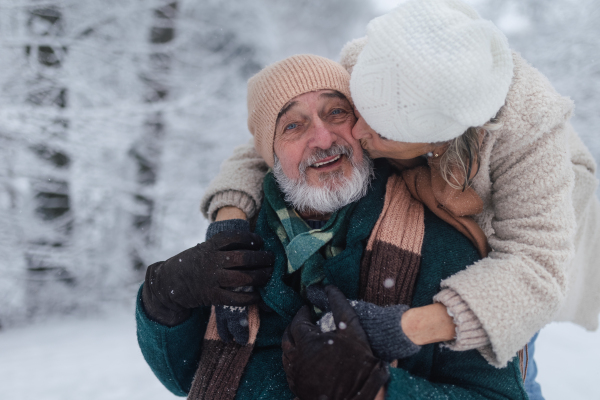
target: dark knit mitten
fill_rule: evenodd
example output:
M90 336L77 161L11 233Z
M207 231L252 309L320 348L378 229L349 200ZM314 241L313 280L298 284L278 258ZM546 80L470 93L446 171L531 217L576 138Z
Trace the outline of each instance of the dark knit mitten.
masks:
M217 305L215 310L218 334L223 341L230 342L233 340L240 345L246 345L249 339L248 316L248 306L237 307L233 306ZM250 226L248 221L240 219L233 219L214 222L209 225L206 234L206 240L210 239L213 235L226 231L250 231ZM234 291L253 292L254 288L250 286L248 287L242 287L234 289Z
M380 359L389 362L398 359L406 358L415 354L420 350L420 346L413 343L404 333L401 326L402 314L410 308L406 305L398 305L383 307L370 303L362 301L352 302L361 324L367 335L372 349L375 356Z
M209 240L213 236L219 233L227 231L250 231L250 226L248 221L240 219L234 219L228 220L218 221L211 223L207 229L206 234L205 240Z

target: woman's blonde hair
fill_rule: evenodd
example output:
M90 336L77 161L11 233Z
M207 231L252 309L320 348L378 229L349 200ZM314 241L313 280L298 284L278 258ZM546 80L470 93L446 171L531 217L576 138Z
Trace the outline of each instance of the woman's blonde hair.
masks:
M483 136L488 132L500 129L502 125L499 119L500 111L496 116L480 127L470 127L461 135L450 141L447 149L440 159L440 170L443 178L452 188L465 190L471 186L473 180L479 171L480 165L480 149ZM475 167L475 174L471 177Z

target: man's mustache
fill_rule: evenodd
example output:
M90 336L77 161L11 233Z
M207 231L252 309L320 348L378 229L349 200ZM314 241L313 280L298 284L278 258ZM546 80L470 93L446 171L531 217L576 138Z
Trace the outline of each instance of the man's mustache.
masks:
M330 148L326 149L315 149L313 153L306 159L301 162L299 166L299 171L301 176L305 176L305 172L307 168L319 161L323 159L328 157L340 155L344 155L348 157L352 162L353 158L353 151L352 147L334 143Z

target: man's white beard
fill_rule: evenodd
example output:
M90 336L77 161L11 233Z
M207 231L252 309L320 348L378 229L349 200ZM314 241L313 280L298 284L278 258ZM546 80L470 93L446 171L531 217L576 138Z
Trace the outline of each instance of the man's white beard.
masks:
M353 158L353 148L335 144L327 150L318 150L306 160L302 161L299 167L300 177L296 180L287 177L284 173L280 162L275 154L273 172L280 188L285 196L285 201L289 203L300 213L313 212L320 214L330 214L353 202L357 201L366 195L370 182L374 175L372 160L364 152L361 162L357 163ZM319 175L319 180L324 183L322 187L311 186L307 182L306 168L318 161L327 157L334 156L340 154L347 156L353 167L351 176L347 178L343 176L343 172L339 170L333 172Z

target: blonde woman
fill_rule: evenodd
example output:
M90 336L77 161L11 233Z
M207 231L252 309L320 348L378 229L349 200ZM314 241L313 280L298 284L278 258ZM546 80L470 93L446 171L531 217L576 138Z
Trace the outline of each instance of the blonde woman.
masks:
M446 0L417 0L404 3L389 13L372 21L367 28L367 37L350 42L342 50L341 63L351 74L351 92L359 118L352 133L373 158L386 157L401 169L426 164L441 176L435 193L437 205L452 204L448 212L460 214L460 209L451 200L466 190L474 191L482 201L482 211L472 217L486 235L491 250L486 258L441 283L441 290L435 298L453 318L450 337L441 338L450 349L457 351L476 349L494 366L503 367L546 324L556 319L573 321L591 330L598 327L600 270L592 262L599 257L600 204L594 195L597 184L594 160L569 123L574 104L554 90L545 77L509 48L506 39L491 22L482 20L472 8L460 1ZM252 219L260 208L262 180L267 168L251 143L236 149L206 193L201 206L203 212L211 221L236 218ZM541 398L540 390L529 387L531 398ZM449 323L440 317L440 326ZM420 339L406 333L416 343Z

